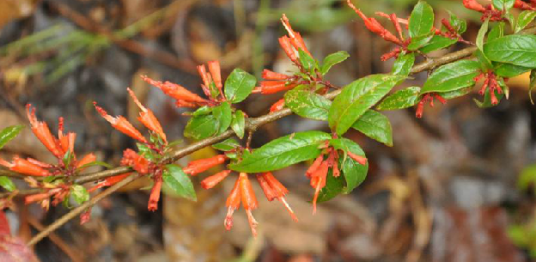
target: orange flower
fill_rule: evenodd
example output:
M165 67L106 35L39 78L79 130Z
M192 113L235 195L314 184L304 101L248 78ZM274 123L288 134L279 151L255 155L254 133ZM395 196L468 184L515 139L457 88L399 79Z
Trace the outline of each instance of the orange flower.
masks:
M215 60L217 61L212 61L208 62L208 67L211 75L217 88L221 91L219 92L223 94L222 89L223 87L221 75L221 70L219 61Z
M401 40L400 40L394 35L383 27L376 19L366 17L359 9L354 6L350 0L347 0L347 4L363 19L366 27L372 32L380 36L384 39L399 45L403 44Z
M121 165L126 166L130 166L140 174L147 174L149 171L150 161L146 159L131 149L126 149L123 153L123 158L121 161Z
M156 81L146 76L141 75L141 78L146 82L150 84L155 86L163 91L167 95L172 97L177 100L181 100L192 103L201 104L206 104L207 101L196 94L191 92L182 86L177 84L172 83L167 80L164 84L160 81Z
M96 102L94 102L94 105L99 114L112 125L112 127L125 134L143 143L147 143L147 141L137 129L133 127L133 126L127 119L122 116L113 117L107 113L104 109L98 106Z
M160 196L162 184L162 178L160 177L156 178L155 179L154 184L152 189L150 195L148 206L148 210L153 212L157 210L158 208L158 204Z
M256 237L257 233L256 231L256 227L258 223L253 216L252 211L258 207L258 203L254 191L246 173L240 173L239 177L241 198L242 204L246 212L251 230L254 237Z
M285 100L284 98L279 100L270 107L270 112L275 112L281 110L285 105Z
M282 91L286 91L291 89L297 86L297 84L295 83L288 83L285 81L261 81L261 86L256 88L253 92L256 93L269 94L273 94Z
M8 168L12 171L18 172L24 174L34 176L50 176L51 174L50 172L39 165L30 161L20 158L16 155L13 159L12 163L10 163L0 158L0 165L4 166ZM47 165L45 164L43 163L43 165ZM38 160L33 160L36 161Z
M314 189L315 187L315 192L313 200L313 214L317 213L316 212L316 206L318 197L320 192L322 188L324 188L326 184L326 180L329 167L327 161L323 161L318 168L311 176L311 180L310 184Z
M104 181L98 183L93 187L87 191L91 193L98 189L104 187L111 186L123 180L127 177L131 175L133 173L126 173L124 174L123 174L106 178Z
M224 179L231 173L231 170L225 170L208 177L201 181L201 185L204 189L208 189L212 188L218 184Z
M281 20L281 21L283 25L287 31L290 37L291 43L294 47L297 50L301 49L305 52L311 56L311 54L307 48L300 34L300 33L294 31L291 26L289 21L285 14L283 14Z
M191 162L183 169L184 173L194 176L207 170L220 164L223 164L227 159L228 158L224 155L216 155L216 156L209 158L197 160Z
M366 160L368 159L362 156L360 156L349 151L346 151L349 157L356 161L357 162L362 165L366 165L368 160Z
M141 110L138 119L143 125L152 131L156 133L161 137L165 144L167 144L167 139L165 134L158 120L154 115L152 111L143 106L137 98L134 93L130 88L126 88L135 103Z
M268 173L258 174L257 177L259 183L268 200L268 201L272 201L276 198L281 202L282 202L294 221L298 221L297 217L289 205L284 196L288 193L288 189L283 185L275 178L271 172L266 172Z
M262 73L262 78L268 80L286 80L290 78L290 76L283 74L278 73L267 69L264 69Z
M96 156L92 153L88 153L90 154L85 155L82 159L77 162L76 167L77 168L79 168L83 166L93 162L96 161Z
M290 60L296 64L299 64L299 61L297 56L292 46L290 38L286 36L283 36L278 39L280 45L283 50L290 59Z
M232 228L233 224L232 216L234 212L238 209L239 209L241 200L240 180L238 179L237 179L233 188L228 197L226 201L226 205L228 209L227 212L224 222L224 227L225 225L226 230L230 230Z
M45 122L38 121L35 115L35 108L31 109L31 104L27 104L26 107L27 115L30 122L32 131L38 139L42 142L44 146L58 158L62 158L64 154L56 138L52 134L48 126Z

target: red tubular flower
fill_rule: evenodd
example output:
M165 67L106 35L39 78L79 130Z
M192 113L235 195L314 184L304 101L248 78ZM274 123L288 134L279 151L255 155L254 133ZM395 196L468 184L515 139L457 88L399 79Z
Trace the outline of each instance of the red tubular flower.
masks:
M257 89L253 91L255 92L259 92L260 91L262 95L269 94L273 94L278 92L285 91L292 89L298 85L294 83L287 84L287 82L285 81L261 81L261 86L256 88Z
M50 172L39 165L36 164L24 159L20 158L16 155L13 159L12 163L10 163L0 158L0 165L4 166L8 168L12 171L18 172L24 174L34 176L50 176L51 174Z
M268 80L286 80L290 78L290 76L272 71L267 69L264 69L262 73L262 78Z
M209 158L197 160L191 162L183 169L184 173L188 174L193 176L205 171L220 164L223 164L227 159L228 158L224 155L216 155L216 156Z
M76 163L76 168L79 168L85 165L93 162L96 161L96 156L92 153L90 153L86 155L80 160Z
M68 136L63 136L63 133L59 140L63 153L65 154L65 152L74 152L74 145L76 138L76 134L71 132L70 132L66 135Z
M198 106L194 103L181 100L177 100L175 103L175 105L179 108L183 107L188 108L197 108Z
M311 180L310 184L314 189L315 187L315 192L313 200L313 214L317 213L316 212L316 206L318 197L321 190L326 184L326 180L329 167L328 163L327 161L323 161L318 168L311 176Z
M164 84L160 81L156 81L146 76L141 75L141 78L146 82L160 89L167 95L177 100L181 100L192 103L201 104L206 104L207 101L196 94L191 92L182 86L177 84L172 83L167 80Z
M282 202L294 221L299 222L297 217L286 200L284 196L288 193L288 189L283 185L275 178L271 172L260 174L256 176L265 194L269 202L276 198L281 202Z
M384 39L388 41L392 42L398 45L402 45L403 44L401 40L400 40L390 32L383 27L376 19L367 17L357 8L352 4L351 0L347 0L347 4L362 18L364 22L366 27L372 32L380 36Z
M160 136L164 142L166 145L167 143L167 139L165 134L158 120L155 116L153 112L142 105L135 95L133 91L129 88L127 88L127 90L135 103L141 110L138 119L143 125Z
M131 175L133 173L127 173L123 174L106 178L104 181L98 183L87 191L90 193L91 193L100 188L105 187L111 186L123 180L127 177Z
M123 158L121 161L121 165L126 166L130 166L140 174L146 174L150 171L149 170L150 161L146 159L131 149L125 149L123 153Z
M349 151L346 151L346 152L350 158L351 158L357 162L362 165L366 165L368 160L364 157L353 153Z
M211 82L212 82L210 77L207 73L207 71L205 65L198 65L197 68L198 72L201 77L203 81L203 84L207 87L209 87Z
M398 46L397 48L395 48L391 51L390 52L385 54L381 56L381 61L386 61L392 58L398 58L399 53L400 55L401 50Z
M35 135L47 149L51 152L58 158L62 158L64 153L62 151L58 141L52 134L48 126L45 122L38 121L35 115L35 108L31 109L31 104L27 104L26 107L27 115L30 122L32 131Z
M279 100L270 107L270 113L278 111L282 109L285 105L285 99L283 98Z
M94 102L94 105L99 114L112 125L112 127L125 134L143 143L147 143L147 141L137 129L133 127L133 126L127 119L122 116L113 117L107 113L104 109L98 106L96 102Z
M311 178L312 174L316 171L322 162L323 160L323 155L321 155L317 157L313 163L306 172L306 177Z
M161 177L159 177L154 179L154 184L151 191L149 199L148 208L148 210L153 212L157 210L158 208L158 204L160 197L162 182L163 182Z
M231 172L231 170L225 170L208 177L201 181L201 185L204 189L208 189L212 188L218 184L226 178Z
M237 179L233 188L228 197L226 201L226 205L228 209L227 212L224 222L224 227L225 225L226 230L230 230L232 227L233 223L232 216L235 210L236 211L240 206L241 200L240 179Z
M86 223L90 220L91 216L91 208L88 208L87 210L80 214L80 225L82 225Z
M463 0L463 5L468 9L480 12L482 13L486 11L486 9L479 3L475 0Z
M285 14L283 14L281 20L282 23L285 28L289 34L291 43L294 47L297 50L301 49L308 54L311 55L311 54L307 48L304 41L299 33L294 31L291 26L289 21Z
M44 193L33 194L31 195L25 196L24 201L26 205L33 203L39 202L49 198L51 196L61 191L60 187L55 189L49 190L48 192Z
M222 90L223 86L221 76L221 70L219 61L215 60L217 61L212 61L208 62L208 68L211 75L217 88L221 91L219 92L223 94Z
M257 236L256 227L258 223L253 216L252 211L258 207L258 203L252 186L250 182L246 173L240 173L239 177L241 198L242 204L246 212L248 219L249 224L253 235L255 237Z
M296 64L299 64L299 61L297 56L292 46L290 38L286 36L283 36L278 39L280 45L286 54L290 59L290 60Z
M446 104L446 100L438 94L436 93L427 93L429 94L425 94L417 106L416 115L417 118L422 118L424 109L424 104L427 102L429 102L431 107L433 107L434 106L433 101L434 98L438 99L442 104Z

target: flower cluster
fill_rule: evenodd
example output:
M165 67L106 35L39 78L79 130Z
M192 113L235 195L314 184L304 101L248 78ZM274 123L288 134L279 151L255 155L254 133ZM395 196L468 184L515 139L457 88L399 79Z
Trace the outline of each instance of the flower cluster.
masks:
M157 211L162 185L162 176L164 165L160 161L167 148L168 143L166 135L163 131L162 127L152 111L141 104L141 103L130 88L126 88L135 103L141 110L139 114L138 119L145 127L151 131L151 137L148 141L124 116L118 116L114 117L108 114L104 109L100 107L94 101L94 106L101 116L111 124L115 129L140 142L139 147L146 148L145 154L139 153L131 149L124 150L121 162L121 166L129 166L141 175L150 175L154 183L151 192L148 205L148 210L153 211ZM127 177L132 173L127 173L107 178L103 181L98 183L88 191L92 192L99 188L106 186L110 186L119 182ZM170 83L167 84L162 86L174 86Z
M74 132L64 133L64 120L61 116L58 122L58 133L57 137L53 135L46 122L38 121L35 112L35 108L32 108L30 104L26 105L27 116L31 125L31 129L34 134L40 141L57 159L57 163L53 164L45 163L32 158L28 158L24 159L18 156L14 156L11 162L5 160L0 158L0 165L4 166L13 171L30 176L25 179L31 187L41 189L45 192L32 195L26 196L25 203L29 203L40 202L45 209L49 209L50 197L54 197L53 205L63 202L69 194L72 184L61 181L49 182L38 182L34 177L52 177L51 181L58 176L64 176L69 177L74 175L83 170L89 164L96 160L95 154L89 153L79 160L74 152L74 147L76 136Z
M502 16L505 14L505 10L499 10L494 7L492 3L485 6L481 4L476 0L463 0L463 5L468 9L476 11L482 13L481 21L485 21L487 18L491 21L498 21L507 20ZM515 0L513 7L523 10L536 10L536 2L532 0L530 4L522 1L523 0Z
M475 82L479 81L481 78L485 78L484 82L479 91L480 96L481 95L485 95L486 89L488 89L490 97L490 101L492 105L497 105L499 102L495 94L496 91L498 95L503 93L503 91L497 79L497 75L491 71L490 71L486 73L482 73L476 77L474 78Z

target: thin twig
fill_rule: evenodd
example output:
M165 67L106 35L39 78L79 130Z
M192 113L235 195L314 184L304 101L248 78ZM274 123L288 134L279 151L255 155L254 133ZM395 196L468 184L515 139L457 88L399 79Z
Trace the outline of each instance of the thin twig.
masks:
M34 245L55 230L75 217L94 205L99 201L105 197L111 194L120 188L126 185L140 177L140 175L133 175L128 177L114 185L106 189L88 201L77 207L73 209L53 223L48 226L42 231L32 238L27 244L31 246Z

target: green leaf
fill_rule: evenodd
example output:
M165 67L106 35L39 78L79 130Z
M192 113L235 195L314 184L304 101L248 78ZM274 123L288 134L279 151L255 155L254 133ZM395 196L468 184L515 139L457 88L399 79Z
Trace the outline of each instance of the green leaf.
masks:
M509 78L517 76L527 72L531 70L530 68L503 63L498 63L495 67L494 72L496 75Z
M391 72L394 75L399 75L408 76L414 64L415 60L415 54L411 52L406 54L400 55L399 56L394 63Z
M257 172L264 172L276 170L304 161L315 158L321 153L320 145L325 141L331 138L330 134L318 131L308 131L291 134L274 140L257 149L248 155L244 154L241 162L229 165L231 169L236 171L252 173Z
M244 135L245 129L245 115L242 110L237 110L232 116L232 120L231 127L237 136L242 139Z
M534 105L534 102L532 96L532 91L536 85L536 70L534 69L532 69L530 75L530 80L528 92L529 92L529 97L532 104Z
M420 87L414 87L409 87L398 91L386 97L376 108L378 110L395 110L407 108L411 107L417 104L419 100Z
M365 179L367 175L369 164L363 165L360 164L351 158L346 155L348 151L360 156L366 157L365 153L358 144L351 140L344 138L338 139L332 139L329 144L336 149L341 150L345 153L343 155L339 154L341 160L342 172L345 178L346 182L346 188L344 189L344 193L349 193L355 188L361 184Z
M444 99L451 99L463 96L468 94L472 91L473 87L471 86L448 92L444 92L440 94Z
M328 172L326 179L326 184L319 193L317 200L317 204L328 201L332 199L338 195L344 192L345 184L343 176L335 177L332 175L332 171L331 168Z
M484 52L491 61L509 63L520 66L523 66L531 68L536 68L536 35L509 35L502 37L487 42L484 46Z
M289 108L293 112L298 115L302 117L316 120L327 121L328 117L329 109L331 105L331 101L324 97L309 90L298 90L294 89L289 91L285 94L285 106Z
M432 7L428 4L420 0L414 8L409 19L409 34L411 38L419 36L430 33L432 29L434 21L434 13Z
M533 21L536 17L536 11L526 10L522 12L521 12L517 18L516 24L515 27L515 33L517 33L522 30Z
M219 143L212 145L213 148L222 151L229 151L240 147L241 146L239 142L232 138L229 138Z
M17 136L24 127L25 126L20 125L16 125L14 126L10 126L5 128L1 131L0 132L0 149L2 149L6 144Z
M482 50L478 49L477 49L474 54L480 64L481 70L482 72L486 72L491 70L492 68L493 70L493 64L484 54Z
M407 46L408 50L413 51L420 49L420 48L425 46L430 42L434 35L431 31L430 33L418 36L411 38L411 41L409 45Z
M461 35L462 34L466 31L467 27L467 24L465 20L459 18L453 13L449 11L448 11L450 15L450 20L449 18L450 23L457 33Z
M148 160L152 162L155 162L156 159L155 152L150 148L146 145L141 143L136 143L140 155Z
M480 65L478 62L469 60L461 60L440 67L432 73L425 83L421 91L421 95L426 93L437 92L439 93L452 91L466 87L471 86L475 84L474 78L480 73Z
M517 182L517 185L520 190L526 190L532 185L536 186L536 168L536 164L534 164L526 167L522 170ZM536 187L535 188L535 193L536 191Z
M197 140L207 138L217 133L219 129L219 121L212 115L202 115L193 117L189 120L187 124L184 132L184 136L190 138Z
M114 168L113 167L113 166L105 162L101 161L95 161L88 163L78 168L79 170L94 166L102 166L108 169Z
M300 48L298 51L299 56L299 60L302 65L304 69L312 74L314 74L315 69L318 68L318 65L316 61L307 53Z
M494 7L498 10L508 10L512 8L515 2L515 0L493 0L492 3Z
M232 111L231 106L229 102L222 102L220 105L213 108L213 115L215 119L219 122L219 128L217 133L220 134L227 130L231 124L232 118Z
M491 96L489 90L490 89L486 89L484 96L483 101L480 101L475 98L473 99L476 104L479 108L488 108L496 106L491 103ZM504 97L504 93L500 94L497 93L497 91L494 91L497 99L500 102L503 97Z
M16 188L15 184L7 177L5 176L0 176L0 186L10 192L14 191Z
M477 35L476 42L478 49L483 50L484 42L484 38L488 30L489 22L489 17L481 26Z
M320 71L323 75L327 74L331 67L344 61L350 56L346 51L339 51L335 53L333 53L324 58Z
M70 151L67 151L64 155L62 159L62 161L64 165L64 166L69 167L71 163L71 162L74 158L74 154Z
M442 36L436 35L434 35L430 41L419 49L421 52L426 54L431 52L437 50L449 47L457 42L457 39L453 39Z
M192 113L190 114L193 116L197 116L206 115L212 112L212 107L206 106L202 106Z
M491 29L488 35L487 40L487 41L491 41L497 38L505 36L504 35L504 31L505 23L503 22L499 22L498 24Z
M90 198L90 196L86 188L81 185L72 185L70 191L70 195L77 204L81 204L89 200Z
M166 166L162 176L164 183L172 189L173 189L175 193L182 197L193 201L197 201L197 197L192 183L190 179L183 171L178 165L170 164Z
M238 103L246 99L251 93L256 84L257 81L255 77L241 69L237 68L238 69L234 69L225 82L224 92L227 99L229 101L232 103Z
M367 76L357 80L344 87L340 95L335 98L329 112L329 116L328 119L330 128L340 135L344 134L357 120L363 114L386 95L397 83L405 79L405 76L400 76L381 74Z
M357 130L369 137L373 139L390 147L394 146L393 145L392 136L392 130L390 122L388 118L382 114L373 110L368 110L353 124L352 128Z

